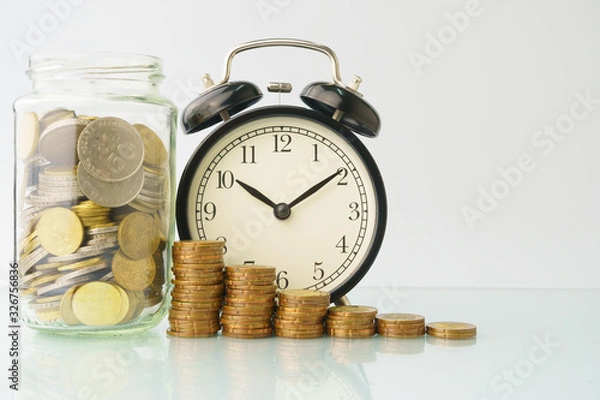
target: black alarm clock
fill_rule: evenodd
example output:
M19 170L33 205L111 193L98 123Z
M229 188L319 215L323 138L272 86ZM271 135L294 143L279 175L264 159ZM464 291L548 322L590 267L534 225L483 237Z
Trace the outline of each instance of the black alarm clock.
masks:
M329 291L332 302L344 303L343 296L363 278L373 263L381 247L387 221L387 205L384 184L376 163L356 134L368 137L377 137L380 127L380 117L357 90L361 78L355 77L349 86L341 82L338 58L330 48L316 43L294 39L265 39L242 44L228 53L223 80L215 85L207 74L204 78L207 89L188 105L182 113L182 123L187 135L218 125L199 145L184 169L177 192L176 217L180 239L226 240L224 259L227 265L240 264L272 265L277 268L277 283L279 290L302 288ZM294 47L326 53L332 64L333 82L318 82L308 85L299 95L307 107L273 105L260 108L249 108L261 99L262 93L255 84L244 81L229 82L232 60L236 54L247 50L276 46ZM290 92L290 83L271 83L269 91Z

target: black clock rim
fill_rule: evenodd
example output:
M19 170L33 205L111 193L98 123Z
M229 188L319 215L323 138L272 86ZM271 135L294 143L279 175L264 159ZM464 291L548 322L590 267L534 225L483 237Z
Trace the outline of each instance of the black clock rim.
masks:
M365 146L358 137L338 122L316 111L300 107L287 105L259 107L237 115L226 122L220 125L204 138L195 150L182 172L179 182L176 199L176 217L177 229L180 240L188 240L192 238L190 227L187 221L187 202L194 173L207 152L222 134L244 123L266 116L287 115L312 119L324 125L337 133L355 150L366 166L374 186L375 191L378 217L375 231L371 246L361 265L356 270L354 274L330 293L331 302L335 302L352 290L364 277L373 264L381 248L387 224L387 203L386 192L382 176L372 156Z

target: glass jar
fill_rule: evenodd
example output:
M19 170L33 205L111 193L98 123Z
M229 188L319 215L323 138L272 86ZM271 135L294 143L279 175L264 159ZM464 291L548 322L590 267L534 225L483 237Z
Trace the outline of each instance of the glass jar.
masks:
M104 53L53 53L31 55L27 73L32 81L33 91L15 100L15 169L14 173L15 203L15 250L18 263L20 298L20 317L25 324L33 328L67 334L109 334L137 331L153 327L166 315L170 251L173 235L176 108L169 100L161 95L158 87L163 78L161 60L153 56Z

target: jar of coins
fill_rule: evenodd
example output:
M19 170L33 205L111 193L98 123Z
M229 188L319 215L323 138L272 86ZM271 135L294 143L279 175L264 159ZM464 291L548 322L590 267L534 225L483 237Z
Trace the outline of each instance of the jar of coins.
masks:
M15 255L18 266L19 310L21 320L30 327L66 334L113 334L143 330L156 325L166 315L170 251L173 233L176 107L160 93L158 87L163 78L161 60L153 56L99 53L32 54L27 72L33 84L33 90L15 101Z

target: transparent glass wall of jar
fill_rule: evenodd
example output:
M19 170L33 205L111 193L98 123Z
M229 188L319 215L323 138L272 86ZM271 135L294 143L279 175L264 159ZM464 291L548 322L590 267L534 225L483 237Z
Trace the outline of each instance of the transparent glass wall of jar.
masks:
M18 263L20 296L20 318L29 327L67 334L109 334L137 331L153 327L166 315L170 251L173 234L176 107L159 93L159 85L163 78L161 60L153 56L103 53L54 53L31 55L28 73L32 83L32 91L14 102L15 124L15 256Z

